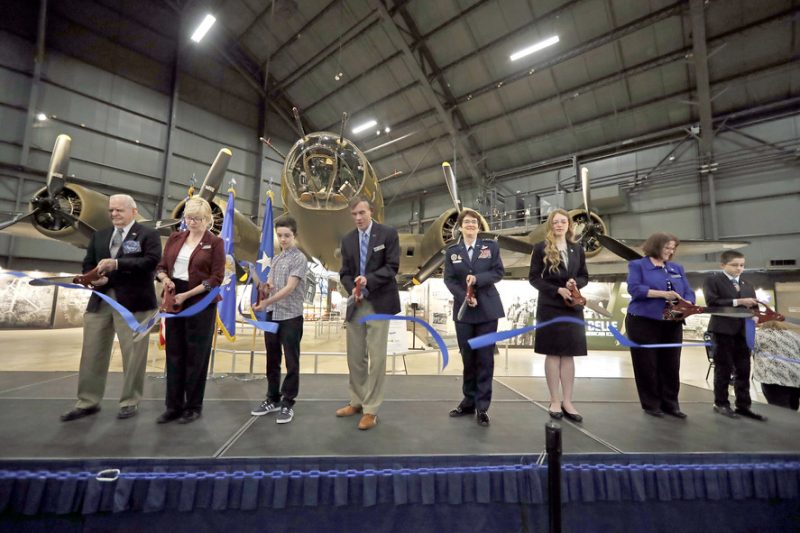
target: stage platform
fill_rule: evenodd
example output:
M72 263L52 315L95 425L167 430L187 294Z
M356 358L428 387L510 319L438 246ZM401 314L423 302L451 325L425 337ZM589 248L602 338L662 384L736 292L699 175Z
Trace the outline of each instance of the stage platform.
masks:
M275 424L275 414L255 418L248 413L265 396L266 380L240 381L232 377L208 382L202 419L190 425L154 423L164 408L165 381L149 375L138 415L125 421L115 418L122 374L111 373L100 414L62 424L58 416L74 404L78 374L66 372L4 372L0 374L0 458L13 459L165 458L226 458L425 456L456 455L529 455L543 452L548 394L544 377L506 377L495 379L490 428L478 427L473 417L449 418L448 413L460 400L461 378L452 376L387 376L386 393L377 428L366 432L355 429L359 417L337 418L333 412L347 401L347 375L302 375L294 422L284 425ZM683 384L679 400L689 419L655 418L642 413L632 378L580 378L576 380L576 405L585 418L583 424L561 421L564 454L592 454L757 453L800 454L800 419L797 412L758 403L753 408L770 418L767 422L722 417L712 411L712 391Z

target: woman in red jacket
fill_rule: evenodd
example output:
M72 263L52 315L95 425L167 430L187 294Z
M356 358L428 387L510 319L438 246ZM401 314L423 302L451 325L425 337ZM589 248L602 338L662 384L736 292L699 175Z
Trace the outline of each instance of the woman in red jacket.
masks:
M175 304L184 309L202 300L205 294L222 283L225 267L224 241L207 230L213 221L209 202L194 196L186 202L183 215L188 230L173 233L167 241L161 260L156 270L157 279L163 284L165 291L174 291ZM188 317L167 319L165 328L167 381L166 410L156 421L160 424L179 419L179 423L190 423L200 418L216 315L216 300L197 314Z

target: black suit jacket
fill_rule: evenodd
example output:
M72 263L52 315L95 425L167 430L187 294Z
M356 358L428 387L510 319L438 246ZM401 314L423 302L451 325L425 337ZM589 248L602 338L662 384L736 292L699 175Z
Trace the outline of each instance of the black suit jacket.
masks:
M132 312L151 310L158 307L155 293L154 280L155 269L161 257L161 240L157 231L134 222L117 254L118 269L108 274L109 282L96 290L104 293L113 288L118 302ZM97 231L92 235L83 263L83 272L85 273L95 268L102 259L111 258L109 247L115 227L111 227ZM87 306L87 312L96 312L102 300L93 293Z
M737 292L731 280L722 272L717 272L708 276L704 282L704 294L707 307L717 307L721 306L728 307L733 305L733 299L756 298L755 287L740 276L739 281L741 290ZM727 317L712 315L709 322L708 331L715 333L731 335L744 334L744 330L746 318ZM739 307L746 308L740 305Z
M470 323L482 323L492 321L504 316L502 302L495 286L504 276L504 267L501 260L499 247L494 240L486 239L477 239L473 251L473 258L471 262L464 242L451 245L446 250L444 273L444 280L445 284L454 297L453 319L457 321L457 314L462 304L466 294L466 276L471 274L476 277L475 294L478 303L477 307L468 307L461 322Z
M396 279L399 268L400 256L399 238L396 230L392 228L373 221L372 226L365 270L367 281L367 294L364 298L371 303L376 313L387 314L397 314L400 310L399 292ZM341 243L342 265L339 273L341 282L348 292L352 293L355 286L355 278L359 276L359 258L360 254L359 233L356 229L345 235Z
M586 267L584 250L579 243L568 243L568 267L561 262L557 271L550 273L549 265L544 262L545 250L545 241L534 244L529 273L529 282L538 290L538 306L543 306L561 308L568 308L563 299L558 293L558 288L564 287L569 279L574 279L579 289L588 284L588 272Z

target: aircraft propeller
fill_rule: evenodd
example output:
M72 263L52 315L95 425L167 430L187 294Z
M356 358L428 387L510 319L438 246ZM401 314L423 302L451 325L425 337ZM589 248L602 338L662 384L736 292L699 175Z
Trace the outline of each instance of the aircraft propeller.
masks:
M589 172L587 167L581 167L581 183L584 206L587 216L587 221L580 237L581 241L588 239L596 239L604 247L613 253L628 261L641 258L640 254L622 242L602 232L602 225L594 223L590 215L591 190L589 184Z
M69 163L71 139L68 135L62 134L57 137L53 150L47 175L46 187L43 194L36 195L31 201L33 207L32 211L0 224L0 230L27 219L34 219L37 224L48 229L55 231L71 226L87 237L91 237L95 229L79 219L81 205L72 195L66 194L64 190Z

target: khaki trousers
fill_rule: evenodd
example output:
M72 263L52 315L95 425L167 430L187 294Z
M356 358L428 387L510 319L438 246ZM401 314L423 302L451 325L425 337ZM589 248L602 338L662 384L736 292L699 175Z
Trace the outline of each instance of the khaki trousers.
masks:
M86 408L98 405L103 398L115 333L118 337L123 363L124 380L119 407L137 405L142 397L149 342L147 336L136 342L132 341L134 334L120 314L103 301L98 311L84 314L83 341L79 375L77 408ZM139 322L152 315L155 310L132 313ZM108 295L114 297L112 289Z
M389 325L389 321L370 321L364 324L357 323L361 317L375 313L372 305L364 299L356 309L351 320L347 324L347 357L349 372L349 386L351 398L350 404L354 407L362 407L365 414L377 414L384 397L383 392L386 370L386 359Z

